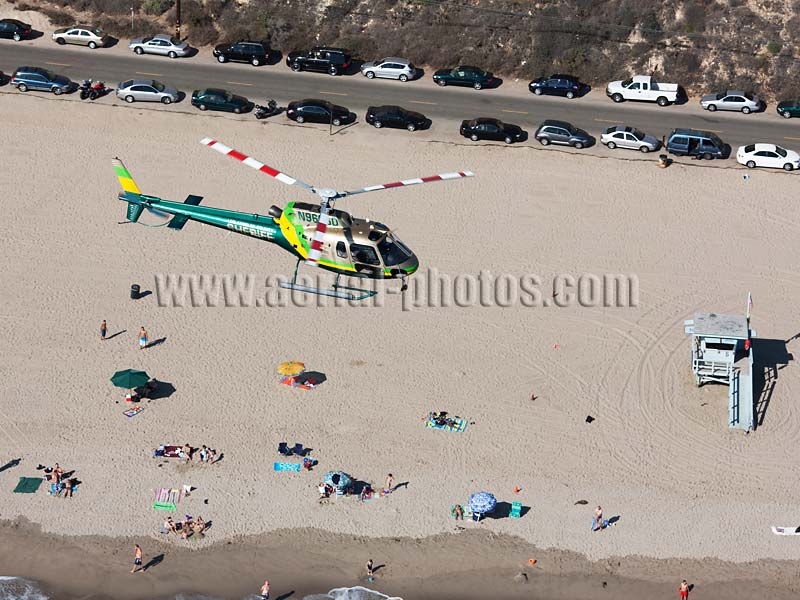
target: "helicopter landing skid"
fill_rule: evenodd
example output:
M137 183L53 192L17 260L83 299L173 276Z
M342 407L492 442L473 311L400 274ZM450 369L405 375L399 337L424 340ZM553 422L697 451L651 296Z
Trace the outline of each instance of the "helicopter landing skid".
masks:
M291 282L282 282L279 284L281 288L304 292L347 300L354 301L360 301L377 295L377 291L363 289L339 285L339 281L340 275L337 274L336 280L331 289L322 289L308 286L298 285L296 282L298 268L301 261L298 260L295 267L293 278Z

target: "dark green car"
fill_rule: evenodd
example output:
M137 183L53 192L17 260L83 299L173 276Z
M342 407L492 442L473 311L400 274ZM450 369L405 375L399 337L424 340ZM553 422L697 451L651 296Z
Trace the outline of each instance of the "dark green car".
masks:
M203 90L196 90L192 92L191 104L203 111L207 110L211 110L231 112L238 114L252 110L253 104L247 98L233 94L224 89L211 88Z
M777 106L777 111L779 115L787 119L800 116L800 99L791 100L781 101Z
M493 76L493 74L485 71L477 67L467 66L460 66L452 69L442 69L435 72L433 76L434 82L440 86L450 85L467 86L472 87L477 90L487 87L493 87L499 84L499 80Z

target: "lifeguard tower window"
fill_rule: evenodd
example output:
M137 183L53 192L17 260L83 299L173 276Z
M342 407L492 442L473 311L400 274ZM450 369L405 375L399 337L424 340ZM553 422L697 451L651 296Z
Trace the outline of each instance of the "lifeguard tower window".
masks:
M705 348L709 350L732 351L736 348L734 344L707 342L705 344Z

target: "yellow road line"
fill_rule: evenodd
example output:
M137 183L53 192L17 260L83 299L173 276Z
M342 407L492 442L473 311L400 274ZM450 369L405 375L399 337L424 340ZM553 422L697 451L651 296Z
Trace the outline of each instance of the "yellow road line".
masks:
M524 115L528 115L529 113L525 111L512 110L508 109L501 109L501 112L519 114Z
M159 73L145 72L135 72L135 74L143 75L156 76L162 76L164 75Z
M410 100L412 101L407 101L410 103L428 105L437 105L437 103L433 102L424 101L420 101Z
M67 67L71 67L71 65L69 64L53 62L46 62L45 64L57 66Z
M245 83L241 82L227 81L225 83L232 85L238 85L252 87L254 84Z
M318 93L322 94L331 95L343 96L347 96L350 94L344 93L335 92L325 91L321 91Z
M788 140L792 140L796 141L800 140L800 137L784 137L784 139Z
M618 120L614 120L596 119L592 119L596 122L608 123L613 124L619 124L620 121Z

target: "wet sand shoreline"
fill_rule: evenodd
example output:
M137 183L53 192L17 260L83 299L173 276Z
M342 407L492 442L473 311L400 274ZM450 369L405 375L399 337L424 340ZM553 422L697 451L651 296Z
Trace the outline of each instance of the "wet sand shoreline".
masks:
M17 576L36 581L53 600L174 598L178 594L201 594L217 598L244 598L257 592L264 578L270 578L274 598L300 599L309 594L322 594L333 588L360 585L406 599L465 600L491 598L547 598L555 600L638 599L664 600L675 597L677 583L684 577L695 585L695 593L705 600L743 600L756 594L775 600L788 600L797 596L795 573L800 565L791 561L763 561L741 564L713 560L649 559L638 557L618 557L592 562L573 552L537 549L520 539L481 531L456 531L423 539L399 538L371 538L334 534L312 529L286 530L193 548L191 542L89 536L69 537L42 533L39 527L22 519L0 522L0 574ZM144 548L145 564L154 562L144 574L130 575L132 548L135 541ZM369 557L379 566L374 583L367 583L363 565ZM532 567L527 561L534 556L538 562Z

